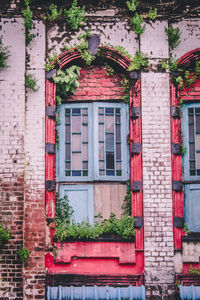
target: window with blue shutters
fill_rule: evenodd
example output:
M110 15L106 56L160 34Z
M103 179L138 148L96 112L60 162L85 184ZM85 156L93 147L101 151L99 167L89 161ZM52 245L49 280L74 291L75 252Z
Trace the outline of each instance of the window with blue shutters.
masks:
M88 103L64 104L59 109L60 122L59 129L59 146L57 152L57 173L58 181L91 181L96 180L119 181L128 180L128 147L127 143L128 127L128 106L123 103L112 103L97 102L93 103Z
M183 144L186 149L186 153L183 156L183 175L184 191L185 219L188 229L193 232L200 232L200 103L192 103L188 104L184 104L182 107L182 126L183 140Z

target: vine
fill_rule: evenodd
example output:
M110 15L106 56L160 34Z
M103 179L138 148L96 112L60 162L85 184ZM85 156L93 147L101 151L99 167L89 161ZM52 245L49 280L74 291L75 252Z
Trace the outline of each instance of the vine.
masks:
M200 269L196 267L193 267L191 264L189 270L188 268L188 273L191 274L193 274L200 275Z
M32 16L33 14L30 8L29 3L30 5L30 0L24 0L25 6L26 7L25 10L22 10L22 14L24 18L25 34L26 46L30 43L35 36L35 35L30 33L31 28L32 30L33 23Z
M2 35L0 38L0 68L7 68L8 66L6 62L7 59L10 55L10 51L7 49L10 47L4 47L3 44L2 39Z
M62 8L59 10L58 11L57 5L53 4L52 3L49 7L50 13L47 13L47 16L49 21L53 21L59 18L62 14Z
M23 248L22 246L21 248L17 250L17 253L16 251L17 256L22 262L27 260L28 259L30 254L29 253L28 249L25 247Z
M157 8L153 9L152 6L149 11L146 15L147 19L148 17L149 19L154 21L157 17Z
M47 61L45 65L45 70L48 71L49 71L55 68L55 64L57 63L58 65L60 62L58 56L59 55L55 52L53 52L53 56L49 56L47 59Z
M77 37L80 42L79 44L75 44L75 48L79 51L82 58L85 62L86 65L91 65L92 61L95 60L96 57L93 55L91 53L88 49L88 40L87 40L90 36L90 32L88 31L84 32L86 33L81 34Z
M85 6L82 7L82 8L79 6L77 6L77 0L74 0L72 4L72 7L68 10L64 9L64 13L68 23L71 27L74 30L78 30L78 28L84 26L86 21L85 18Z
M170 50L172 50L178 46L180 42L180 29L178 28L174 28L172 24L170 24L168 28L165 28L165 31L168 37L169 46Z
M35 77L31 74L27 74L26 72L25 77L25 87L28 88L29 88L36 92L37 90L38 92L39 86L38 88L37 83Z
M58 93L57 97L57 101L59 101L60 103L61 97L67 96L70 93L74 94L76 92L76 88L80 86L80 84L78 80L79 79L80 71L81 68L75 65L72 65L72 66L68 68L65 70L58 70L56 75L53 76L53 80L54 82L57 86L57 93Z
M74 239L78 240L83 239L94 239L102 237L106 235L111 236L115 236L120 237L126 240L132 240L133 236L135 235L134 220L132 217L127 215L123 216L118 220L112 212L110 218L102 220L102 216L100 215L97 216L98 220L95 221L93 226L88 222L75 223L73 220L73 210L69 203L67 196L65 197L61 199L57 199L56 204L56 222L55 237L60 241L64 241L67 239Z
M0 248L2 248L5 243L11 238L11 231L4 228L2 224L0 224Z

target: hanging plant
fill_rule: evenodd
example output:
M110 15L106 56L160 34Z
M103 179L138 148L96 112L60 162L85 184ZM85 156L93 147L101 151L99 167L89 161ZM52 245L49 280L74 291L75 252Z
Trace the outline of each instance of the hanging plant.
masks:
M33 15L29 5L30 4L30 0L24 0L25 6L26 6L25 10L22 10L22 14L24 18L25 34L26 46L28 45L35 36L35 35L30 33L31 28L32 30L33 24L32 15Z
M6 61L10 54L10 51L7 49L10 47L4 47L3 44L2 39L2 35L0 38L0 68L7 68L8 66L6 62Z
M141 70L146 67L148 63L148 59L145 54L144 54L141 52L136 52L136 53L132 59L130 66L128 67L128 71L136 71Z
M4 228L2 224L0 224L0 248L2 248L5 243L11 238L11 231Z
M53 4L52 3L49 7L49 9L50 13L47 13L47 16L49 21L53 21L59 18L62 14L62 9L58 10L57 5Z
M77 0L74 0L72 4L72 7L68 10L64 9L64 13L66 17L67 22L71 27L74 30L78 30L80 26L81 27L84 26L86 21L85 18L85 6L82 7L82 8L79 6L77 6Z
M80 86L80 84L78 80L79 79L80 71L81 68L75 65L74 65L64 70L59 70L56 72L58 73L53 76L53 80L57 87L57 91L58 97L57 99L60 103L61 101L61 97L64 97L70 94L70 93L74 94L76 92L76 88Z
M165 28L165 31L168 37L169 46L170 50L172 50L178 46L180 42L180 35L181 33L179 28L174 28L172 24L170 24L168 28Z
M25 76L25 84L26 88L30 88L32 90L36 92L37 90L38 92L39 87L37 86L37 82L34 76L31 74L26 73Z

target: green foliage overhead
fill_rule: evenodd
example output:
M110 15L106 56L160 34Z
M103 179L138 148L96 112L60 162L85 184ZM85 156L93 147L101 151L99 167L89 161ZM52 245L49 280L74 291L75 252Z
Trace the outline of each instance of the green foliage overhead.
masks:
M32 15L33 15L29 5L30 4L30 0L24 0L25 6L26 7L25 10L22 10L22 14L24 18L25 34L26 45L28 45L34 37L35 35L30 33L30 31L32 28L33 24Z
M38 91L39 87L38 89L37 83L35 77L31 74L27 74L26 72L25 77L25 84L26 88L29 88L33 90L34 91Z
M90 32L88 31L78 36L78 40L80 40L80 42L79 44L75 44L75 48L80 52L82 58L85 62L86 65L91 65L92 61L95 60L96 57L93 55L91 53L88 49L88 43L87 39L90 35Z
M146 17L150 19L151 20L155 20L157 17L157 8L153 9L152 6L149 11L146 15Z
M127 240L131 240L135 233L134 223L134 219L130 216L125 215L119 219L116 219L115 215L111 214L109 219L106 219L94 222L94 225L92 225L88 222L75 223L73 220L73 211L70 205L67 197L61 199L57 199L56 210L56 224L55 235L60 242L65 241L65 239L74 239L78 240L83 239L94 239L105 236L117 236ZM98 216L100 220L102 216Z
M11 231L8 230L4 228L2 224L0 224L0 247L1 249L3 245L10 239L11 235Z
M139 4L138 0L132 0L130 1L126 1L127 6L129 10L129 11L134 12L135 12Z
M53 21L59 18L62 14L62 9L58 10L57 5L53 4L52 3L49 7L50 13L47 13L48 20Z
M8 47L4 47L2 41L2 35L0 38L0 68L7 68L8 66L6 62L7 58L9 57L10 53L8 49Z
M82 7L82 8L79 6L77 6L77 0L74 0L72 6L69 10L64 9L64 13L66 17L68 23L74 31L85 25L85 6Z
M26 261L29 257L29 252L27 248L25 247L23 248L22 246L21 248L17 250L17 257L22 261Z
M146 67L148 63L148 59L145 54L142 53L137 51L133 58L132 59L130 66L128 67L128 71L136 71L141 70Z
M53 76L53 80L55 84L56 82L58 96L63 97L61 96L66 96L70 93L74 94L76 92L76 88L80 86L80 84L78 80L79 79L80 71L81 68L75 65L72 66L64 70L58 70L56 75Z
M58 54L55 52L54 51L52 57L49 56L47 59L47 63L45 65L45 70L48 71L49 71L55 68L55 63L58 63L59 65L60 60L59 62Z
M142 25L144 21L142 16L137 13L135 13L135 14L130 20L132 30L136 33L139 38L140 36L144 31L146 26L145 24L143 25Z
M176 28L175 29L171 23L168 28L165 28L165 31L168 37L169 47L172 50L178 46L180 42L180 29L178 27Z
M188 268L188 273L191 274L193 274L200 275L200 269L196 267L193 267L191 264L189 270Z

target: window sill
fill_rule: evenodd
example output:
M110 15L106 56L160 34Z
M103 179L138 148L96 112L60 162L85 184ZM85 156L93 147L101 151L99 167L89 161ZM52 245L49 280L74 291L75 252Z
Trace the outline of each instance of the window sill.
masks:
M118 259L120 265L125 264L136 264L135 243L133 242L114 241L102 240L97 241L71 241L62 243L58 242L54 242L55 249L55 253L54 260L55 264L71 264L74 258L79 259L79 258L84 259L92 258L99 259L105 258L110 259Z

